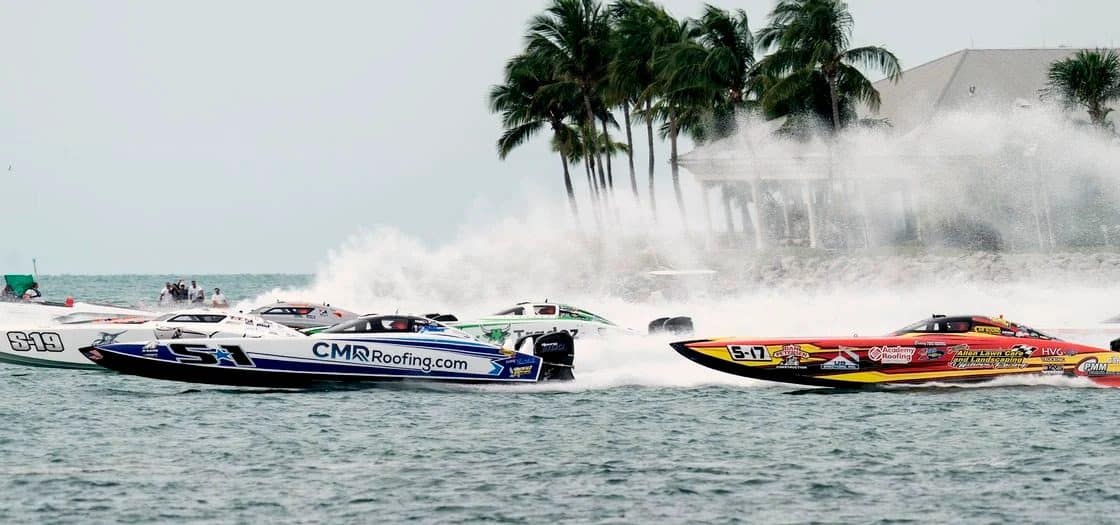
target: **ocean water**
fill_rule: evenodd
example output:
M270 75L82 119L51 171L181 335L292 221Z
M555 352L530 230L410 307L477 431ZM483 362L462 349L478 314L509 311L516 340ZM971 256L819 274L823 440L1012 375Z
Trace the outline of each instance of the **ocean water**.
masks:
M1120 520L1120 489L1114 475L1120 466L1116 391L1065 380L1005 382L969 387L906 388L887 392L843 393L766 384L703 369L675 355L663 339L640 337L578 344L576 382L522 387L404 385L295 391L224 388L164 382L109 373L0 366L0 523L378 523L383 522L476 523L1113 523ZM781 289L733 297L705 297L653 305L581 296L581 304L632 326L661 310L689 311L703 334L881 333L933 308L1005 308L1044 324L1065 325L1106 312L1117 287L1092 282L1066 285L1060 304L1049 287L1033 283L871 290L862 286L824 291ZM330 299L319 295L348 295L327 276L198 276L205 287L220 286L234 299L249 304L277 299ZM149 299L170 276L48 276L41 279L49 295L128 303ZM371 297L354 309L388 308L395 301ZM435 296L424 299L466 308L470 305Z

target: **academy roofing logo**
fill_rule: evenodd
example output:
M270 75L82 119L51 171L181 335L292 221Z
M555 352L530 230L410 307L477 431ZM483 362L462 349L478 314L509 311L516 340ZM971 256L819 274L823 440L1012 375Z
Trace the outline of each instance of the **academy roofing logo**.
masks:
M859 356L852 349L841 347L838 351L836 357L820 365L821 370L857 370L860 368L859 363Z
M912 362L914 353L917 350L913 347L891 346L877 346L871 348L868 352L868 357L873 361L881 362L883 364L908 364Z

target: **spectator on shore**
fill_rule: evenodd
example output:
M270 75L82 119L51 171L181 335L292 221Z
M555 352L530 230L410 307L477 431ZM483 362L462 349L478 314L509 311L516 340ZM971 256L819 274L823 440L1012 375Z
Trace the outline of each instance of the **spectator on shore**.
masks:
M184 302L188 300L188 290L185 284L183 278L177 281L174 287L174 297L176 301L180 302Z
M191 285L188 291L188 296L191 303L198 304L202 304L204 301L204 292L202 288L198 286L196 281L192 279Z
M175 294L173 286L170 282L166 282L164 287L161 290L159 294L159 304L163 306L171 305L175 298Z
M225 297L221 292L220 288L214 288L214 293L211 298L212 302L212 306L218 308L224 308L229 306L227 301Z

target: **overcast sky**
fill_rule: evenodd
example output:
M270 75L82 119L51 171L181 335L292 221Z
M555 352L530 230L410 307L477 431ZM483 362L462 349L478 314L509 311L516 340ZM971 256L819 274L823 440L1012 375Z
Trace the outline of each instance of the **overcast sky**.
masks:
M393 225L436 244L467 221L480 225L496 214L516 213L524 187L560 193L558 165L543 138L501 163L493 152L500 125L486 108L488 87L500 81L503 62L519 50L526 20L545 5L544 1L506 0L368 2L192 1L4 1L0 13L0 178L0 272L29 272L31 257L38 257L43 273L166 273L309 272L350 234L380 225ZM1083 0L944 0L940 1L850 0L856 22L855 43L888 45L908 68L966 47L1109 46L1120 39L1120 3ZM717 6L747 9L755 29L763 24L772 1L716 2ZM698 16L702 1L668 0L663 3L677 16Z

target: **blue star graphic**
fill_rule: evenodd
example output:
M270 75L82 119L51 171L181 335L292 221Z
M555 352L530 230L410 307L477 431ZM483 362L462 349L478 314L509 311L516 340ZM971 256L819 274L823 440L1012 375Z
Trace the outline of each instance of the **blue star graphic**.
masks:
M224 349L219 349L214 352L215 357L219 362L224 359L228 359L232 361L231 353Z

